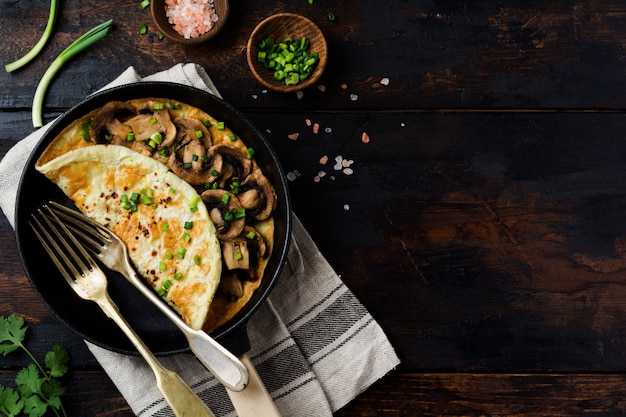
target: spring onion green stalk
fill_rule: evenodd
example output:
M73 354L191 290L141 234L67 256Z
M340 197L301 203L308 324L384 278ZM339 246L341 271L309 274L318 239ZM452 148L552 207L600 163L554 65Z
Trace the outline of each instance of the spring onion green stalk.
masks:
M34 128L38 128L43 126L43 102L48 87L54 77L64 64L76 55L99 40L106 36L110 29L112 24L112 19L96 26L78 38L63 51L59 55L51 64L42 77L35 91L32 109L32 119Z
M22 67L27 64L38 55L52 34L56 20L59 0L51 0L49 16L47 24L42 35L38 41L29 52L17 60L4 66L7 72L12 72Z

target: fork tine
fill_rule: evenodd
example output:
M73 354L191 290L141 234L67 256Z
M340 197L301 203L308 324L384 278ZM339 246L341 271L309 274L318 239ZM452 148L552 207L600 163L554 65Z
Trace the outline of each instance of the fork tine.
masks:
M65 226L72 231L75 235L79 237L82 242L87 244L87 249L93 253L98 255L107 244L112 242L110 232L101 225L85 216L81 215L76 211L59 204L53 201L49 202L49 209L56 214L59 218L63 219Z
M63 252L54 239L48 232L36 216L32 213L31 217L34 222L29 222L29 224L38 239L53 262L57 268L70 285L74 285L74 279L67 270L65 265L59 260L58 254L62 254ZM77 273L74 266L70 262L70 266Z

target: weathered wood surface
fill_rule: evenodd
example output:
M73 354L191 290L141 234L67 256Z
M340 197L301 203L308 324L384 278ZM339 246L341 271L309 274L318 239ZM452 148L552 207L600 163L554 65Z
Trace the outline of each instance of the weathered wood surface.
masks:
M290 184L295 210L324 255L386 331L402 360L402 366L339 412L339 416L412 415L569 415L586 413L624 415L624 372L626 361L626 182L626 142L624 138L626 99L626 6L621 2L539 2L327 1L233 1L229 27L213 42L199 48L185 48L137 34L140 23L149 23L149 13L130 0L63 2L61 18L50 44L33 64L14 74L0 73L0 156L31 131L30 106L37 81L53 57L84 30L112 17L116 27L106 39L73 60L56 78L46 99L46 120L50 120L133 65L142 75L163 70L179 62L195 62L205 67L226 100L244 111L272 142L286 171L298 175ZM39 354L53 343L65 343L72 349L73 371L69 381L72 416L129 416L133 414L81 341L54 319L29 286L16 252L14 235L5 217L0 218L0 314L20 313L33 325L30 340ZM327 90L309 89L302 98L268 92L252 79L245 61L245 43L255 23L278 11L295 11L315 20L327 36L332 56L321 83ZM0 1L0 55L5 63L21 55L35 42L47 19L48 1ZM0 382L10 382L26 358L0 358ZM354 161L352 176L333 170L333 160L337 155ZM307 119L321 126L317 135L305 123ZM338 18L332 23L326 17L331 10ZM330 160L326 166L318 162L325 154ZM360 139L365 131L371 139L367 144ZM287 138L294 131L300 134L297 140Z

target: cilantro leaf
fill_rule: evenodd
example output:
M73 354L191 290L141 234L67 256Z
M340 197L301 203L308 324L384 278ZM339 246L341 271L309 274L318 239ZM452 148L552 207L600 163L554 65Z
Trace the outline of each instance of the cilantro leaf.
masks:
M60 377L64 375L68 370L68 364L70 359L69 350L63 345L55 345L52 351L48 352L45 358L45 362L46 366L50 369L50 375L53 377Z
M23 346L22 342L23 342L27 328L24 325L24 320L22 317L12 313L8 318L4 317L0 321L0 353L4 356Z
M61 404L59 398L65 394L66 390L60 384L59 380L55 379L51 379L43 382L40 393L43 397L48 399L48 403L54 407L58 409Z
M38 395L32 395L24 399L25 404L24 408L24 412L30 417L42 417L46 413L47 409L47 404L42 401Z
M23 408L24 403L20 396L18 392L12 388L5 387L0 385L0 412L9 417L13 417L18 415Z
M15 380L19 391L24 397L28 397L41 391L41 387L45 379L41 377L39 370L35 364L31 363L26 367L20 370L17 375Z

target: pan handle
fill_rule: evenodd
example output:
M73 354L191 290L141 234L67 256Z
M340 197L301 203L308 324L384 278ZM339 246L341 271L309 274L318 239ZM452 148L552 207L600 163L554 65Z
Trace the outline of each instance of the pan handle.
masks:
M268 391L264 385L248 355L244 354L239 357L243 363L247 368L249 373L249 382L246 388L238 392L227 389L228 394L239 417L251 417L255 416L274 417L281 417L281 414Z

